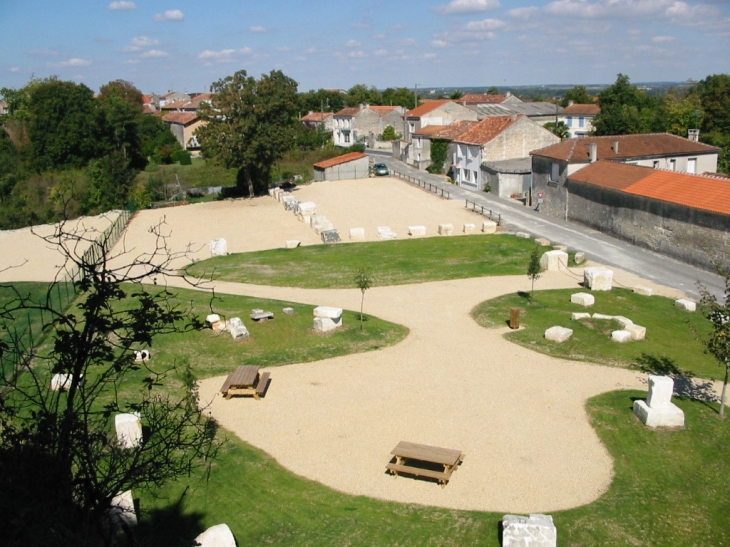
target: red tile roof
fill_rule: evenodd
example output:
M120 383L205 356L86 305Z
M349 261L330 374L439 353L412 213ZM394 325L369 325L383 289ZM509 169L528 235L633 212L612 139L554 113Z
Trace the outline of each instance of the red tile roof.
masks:
M569 176L569 180L605 187L631 194L661 201L673 203L696 209L730 215L730 180L724 178L704 175L696 175L608 161L598 161Z
M197 120L199 118L195 112L172 112L161 117L163 121L171 123L175 123L185 125Z
M372 105L368 107L374 111L378 113L381 117L400 108L399 106L372 106Z
M577 104L577 103L564 108L560 114L569 115L577 115L594 116L600 113L601 110L599 104Z
M454 101L448 100L430 100L425 102L417 107L407 112L405 115L408 118L419 118L431 112L444 105Z
M526 117L523 114L516 116L497 116L485 118L474 125L456 138L454 140L458 142L481 145L485 144L493 139L519 120Z
M346 116L351 117L356 115L359 111L359 107L345 107L339 111L334 114L336 116Z
M334 115L330 112L311 112L300 119L303 121L309 121L318 122L322 121Z
M656 133L652 134L644 134L605 136L600 137L590 136L565 140L565 141L533 151L531 154L574 163L590 163L590 153L589 144L595 143L597 147L597 159L626 159L640 157L719 153L720 149L700 142L693 141L668 133ZM618 154L614 150L615 142L618 142Z
M420 136L418 135L426 136L430 136L442 130L449 126L439 125L430 125L424 127L413 133L414 136Z
M502 94L464 94L461 98L457 99L458 102L472 104L496 104L504 102L507 97Z
M314 167L323 169L363 158L368 158L367 154L359 152L352 152L333 158L324 160L314 164Z

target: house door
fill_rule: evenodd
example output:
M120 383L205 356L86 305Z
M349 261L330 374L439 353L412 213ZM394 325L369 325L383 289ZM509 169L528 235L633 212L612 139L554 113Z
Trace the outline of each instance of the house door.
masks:
M690 158L692 159L688 159L687 169L687 173L694 174L696 173L696 164L697 160L694 158Z

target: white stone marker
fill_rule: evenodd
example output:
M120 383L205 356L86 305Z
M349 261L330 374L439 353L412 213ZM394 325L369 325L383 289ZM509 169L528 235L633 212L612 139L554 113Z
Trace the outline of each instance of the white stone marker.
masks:
M212 240L210 244L211 256L215 257L216 256L225 256L228 254L227 247L227 241L222 238Z
M298 205L296 213L303 216L310 216L317 214L317 205L313 202L303 202Z
M631 333L626 330L616 330L611 333L612 340L621 343L631 342L632 338Z
M318 332L327 332L342 326L343 322L342 318L343 310L340 308L321 306L313 310L314 319L313 324L314 330Z
M351 241L355 241L364 240L365 238L365 229L363 228L351 228L349 231L349 238Z
M72 378L72 374L55 374L51 380L51 391L58 391L69 388L71 384ZM83 376L82 374L80 383L83 382Z
M633 321L623 316L614 316L611 318L615 321L624 329L628 326L633 324Z
M146 362L150 359L151 355L149 351L150 350L143 349L145 350L134 351L135 357L135 361L138 362Z
M590 267L584 269L584 286L594 291L610 291L612 287L612 283L613 271L602 267Z
M577 304L582 306L587 307L594 305L595 301L595 297L588 293L575 293L571 295L571 303Z
M517 237L525 239L530 239L531 235L529 233L525 232L516 232L515 235Z
M612 320L614 316L606 314L596 313L595 312L592 316L593 319L602 320Z
M111 506L109 510L109 518L111 523L115 528L120 529L131 527L137 525L137 519L131 489L122 493L118 493L111 502Z
M283 313L287 315L293 315L294 313L294 309L290 307L286 307L282 309Z
M665 376L649 375L649 391L647 401L640 400L634 401L633 412L647 427L680 427L684 426L684 412L671 402L673 390L673 378Z
M543 270L552 271L559 271L562 263L563 267L567 268L568 260L568 254L562 251L556 250L552 250L543 254L540 259L540 266Z
M393 232L389 226L382 226L377 228L377 238L384 240L388 240L397 238L397 233Z
M580 251L582 252L576 252L574 256L574 260L576 264L580 264L584 262L586 259L585 252Z
M696 312L696 302L686 299L676 299L675 302L675 306L686 311L691 312Z
M447 223L443 223L445 224L439 224L438 229L438 233L439 235L448 236L453 235L453 224Z
M286 240L285 244L285 248L290 249L296 248L300 246L302 241L298 240Z
M555 341L556 342L561 343L569 339L573 335L573 331L574 330L559 326L554 326L547 329L544 335L547 340Z
M580 312L575 312L571 315L572 320L579 320L588 319L592 318L590 313Z
M140 417L138 413L124 413L115 415L115 427L118 441L123 448L133 448L141 444L143 436L143 432Z
M502 547L557 547L557 531L551 516L542 514L530 514L529 517L514 515L505 515L502 520L503 533L502 534Z
M633 288L633 292L637 294L647 296L651 296L653 293L653 289L644 286L638 285Z
M476 228L475 224L471 223L465 223L463 226L463 233L466 234L472 234L475 232Z
M219 524L207 529L207 530L196 537L195 540L196 544L202 547L236 547L236 541L229 527L225 524Z
M219 322L221 319L219 315L217 314L210 314L206 316L206 322L212 327L213 324Z
M631 324L624 327L624 331L625 330L631 333L631 338L636 341L645 339L646 333L646 328L642 326L634 324Z
M426 227L424 226L409 226L408 228L408 232L410 236L425 236L426 234Z
M482 226L481 230L483 233L488 234L496 233L497 229L497 224L495 221L487 220L482 222Z
M540 246L549 246L552 244L551 243L548 239L540 237L535 239L535 243Z

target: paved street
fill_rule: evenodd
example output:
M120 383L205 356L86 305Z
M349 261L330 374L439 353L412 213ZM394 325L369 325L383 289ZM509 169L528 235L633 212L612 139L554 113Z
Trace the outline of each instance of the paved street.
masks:
M503 224L507 231L526 231L538 237L544 237L554 242L566 245L571 249L585 251L588 258L610 266L615 266L658 283L684 291L693 298L699 298L699 293L696 284L698 280L718 297L723 294L724 284L720 276L639 247L589 228L549 217L515 201L497 197L492 194L467 190L448 183L444 178L414 169L402 162L393 159L390 154L367 150L368 154L377 162L385 163L390 170L418 177L450 192L451 199L474 202L502 215Z

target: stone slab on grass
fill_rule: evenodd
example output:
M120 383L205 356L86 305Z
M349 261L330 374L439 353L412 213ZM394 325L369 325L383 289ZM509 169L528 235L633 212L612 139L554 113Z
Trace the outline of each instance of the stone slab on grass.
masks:
M638 285L633 288L633 292L636 294L647 296L652 296L653 292L653 289L644 286Z
M474 234L476 230L476 225L472 223L465 223L463 226L463 233L466 234Z
M426 234L426 227L424 226L409 226L408 229L408 234L411 236L425 236Z
M132 527L137 525L137 516L135 510L131 489L122 493L119 493L112 499L110 508L108 512L109 518L112 525L115 529L120 530Z
M612 320L614 316L606 314L596 313L595 312L592 316L593 319L602 320Z
M632 340L631 332L624 330L616 330L611 333L611 337L613 341L620 343L624 343L629 342Z
M320 332L328 332L342 326L343 323L341 315L337 320L332 318L324 317L315 317L313 320L313 327L315 331Z
M557 531L551 516L542 514L530 514L529 517L514 515L505 515L502 520L502 547L557 547Z
M561 269L561 265L566 268L568 263L568 254L562 251L556 250L552 250L543 254L540 259L540 266L543 270L550 271L558 271Z
M365 229L363 228L351 228L349 231L349 239L352 241L360 241L365 239Z
M294 313L294 309L290 307L286 307L282 309L282 312L287 315L293 315Z
M575 293L571 295L571 303L577 304L585 307L589 307L595 305L595 298L592 294L586 293Z
M124 413L115 415L115 427L118 443L125 448L133 448L142 444L143 435L143 431L139 414L135 413Z
M286 240L285 244L285 248L290 249L296 248L300 246L302 241L298 240Z
M541 238L535 238L535 243L540 246L546 247L551 245L551 241L545 238L539 237Z
M569 339L573 335L573 330L571 329L559 326L555 326L548 328L545 332L544 337L549 340L561 343Z
M516 237L526 239L530 239L532 235L526 232L516 232L515 235Z
M690 312L696 312L696 302L686 299L676 299L675 302L675 306L683 310Z
M584 269L584 286L594 291L611 291L612 285L613 271L602 267L590 267Z
M453 224L445 223L443 224L439 224L438 229L438 234L444 236L448 236L453 235Z
M222 238L218 238L220 239L215 239L211 241L210 245L211 257L220 256L224 256L228 255L227 246L227 241Z
M646 401L638 400L634 402L633 412L643 423L649 427L682 427L685 423L683 411L671 402L674 382L672 378L667 376L649 375L648 381L649 385L649 393Z
M636 341L645 339L646 333L646 327L634 324L631 324L624 327L624 331L625 330L631 333L631 338Z
M314 317L323 317L327 318L336 319L341 317L343 313L343 309L334 307L326 306L321 306L314 308L313 313Z
M621 327L623 329L624 329L628 326L633 324L633 321L623 316L613 316L613 320L617 322Z
M582 312L573 312L571 318L573 320L581 320L588 319L592 318L590 313Z
M481 231L486 234L489 234L496 233L497 229L497 223L494 221L488 220L482 222L482 226Z
M228 525L224 524L219 524L209 528L195 538L195 543L201 547L236 547L236 541Z

